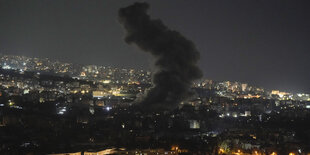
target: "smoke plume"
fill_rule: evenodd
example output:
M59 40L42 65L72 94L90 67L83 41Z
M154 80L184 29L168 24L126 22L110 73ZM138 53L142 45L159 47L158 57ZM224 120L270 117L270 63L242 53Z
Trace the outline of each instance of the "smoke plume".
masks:
M183 36L178 31L171 30L164 25L161 20L155 19L151 19L147 12L150 6L146 3L134 3L133 5L119 9L119 20L126 31L125 41L129 44L135 44L144 51L150 53L154 56L156 71L153 76L153 86L144 97L140 103L146 107L155 108L161 108L165 109L170 108L175 108L180 102L185 100L192 94L191 89L192 82L202 76L202 72L197 65L200 56L194 44Z

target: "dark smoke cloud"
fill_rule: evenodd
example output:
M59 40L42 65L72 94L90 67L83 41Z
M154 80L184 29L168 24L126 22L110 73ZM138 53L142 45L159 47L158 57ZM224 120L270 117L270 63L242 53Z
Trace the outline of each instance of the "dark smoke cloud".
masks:
M144 51L152 54L156 59L155 66L158 70L154 73L153 80L153 86L142 100L142 105L153 108L161 108L165 109L170 108L175 108L180 102L185 100L192 94L191 87L193 81L202 77L202 73L196 64L200 57L199 53L192 42L188 40L177 31L171 30L164 25L161 20L155 19L151 19L147 12L150 6L146 3L136 3L132 5L119 10L119 20L127 32L125 40L128 44L135 44Z

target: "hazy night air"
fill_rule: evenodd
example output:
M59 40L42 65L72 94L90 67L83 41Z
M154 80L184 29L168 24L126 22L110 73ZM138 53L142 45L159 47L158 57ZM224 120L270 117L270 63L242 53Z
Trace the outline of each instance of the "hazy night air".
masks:
M127 32L125 40L128 44L134 44L143 50L152 54L156 58L155 65L157 69L153 76L153 82L154 86L149 90L141 102L148 107L171 108L175 108L177 104L186 99L191 95L191 91L190 91L193 81L202 77L202 71L198 68L197 63L199 59L199 53L192 42L183 37L179 32L168 29L159 19L151 19L147 12L150 6L146 3L135 3L135 4L119 10L119 18L120 22L124 27Z

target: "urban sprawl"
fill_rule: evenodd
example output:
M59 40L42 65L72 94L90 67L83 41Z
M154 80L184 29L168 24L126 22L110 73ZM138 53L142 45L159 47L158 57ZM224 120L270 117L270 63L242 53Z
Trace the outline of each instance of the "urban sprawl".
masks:
M142 97L152 85L152 72L146 70L93 65L84 65L60 62L44 58L33 58L22 56L0 54L0 154L58 154L86 155L101 154L226 154L288 155L310 154L310 94L304 93L293 93L276 90L267 90L263 88L245 83L232 81L216 81L203 78L192 84L193 95L189 100L181 102L177 109L164 111L145 111L137 105L136 98Z

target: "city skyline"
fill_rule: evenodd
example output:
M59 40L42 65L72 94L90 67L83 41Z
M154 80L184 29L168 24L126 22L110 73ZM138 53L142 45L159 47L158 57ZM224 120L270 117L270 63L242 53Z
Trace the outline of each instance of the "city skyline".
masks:
M113 70L124 70L128 71L132 70L136 72L140 72L139 71L151 74L153 73L149 70L140 68L135 68L119 67L111 65L107 66L90 64L78 64L56 60L48 58L29 57L21 55L6 55L2 53L0 53L0 64L1 68L6 70L6 69L18 71L27 71L32 72L39 71L43 71L43 73L56 73L56 75L60 75L63 74L71 76L75 77L73 78L84 77L81 75L75 76L73 75L77 75L76 71L69 70L71 69L66 69L66 72L63 71L64 68L58 68L59 70L51 66L50 65L49 70L44 70L45 67L49 65L46 65L48 64L42 65L40 69L36 70L33 68L29 68L29 64L32 64L36 62L36 61L40 62L49 61L50 64L58 64L58 65L70 68L77 65L81 68L85 68L89 67L93 68L93 67L110 69ZM262 86L253 84L246 81L242 81L234 80L234 81L226 79L223 80L211 79L204 77L202 77L194 82L194 86L195 85L205 80L209 80L220 83L230 82L231 83L237 83L246 84L253 87L260 88L261 88L271 93L273 91L277 91L285 93L292 93L297 94L304 93L309 94L309 92L295 91L291 91L274 88L266 88ZM17 62L16 59L19 59L25 59L30 63L21 66L16 65L18 64L6 63L4 66L4 62L10 62L10 61ZM18 61L19 64L23 64L26 62L22 61ZM98 76L98 79L105 80L105 78L99 78ZM149 82L151 82L151 77L149 77ZM25 66L27 69L23 69ZM87 76L86 74L86 79L88 79ZM95 71L90 71L93 72ZM80 72L83 73L85 72ZM94 79L89 79L92 80Z
M168 2L158 1L147 1L151 4L150 15L155 18L159 18L172 29L179 31L195 43L202 56L199 64L207 78L220 80L241 81L252 83L270 89L274 88L287 91L298 91L309 92L310 74L306 71L309 65L309 47L308 40L309 32L307 28L310 24L308 20L310 14L307 8L307 1L287 1L283 2L277 1L264 1L260 2L252 1L223 2L215 1L200 1L196 3L192 3L185 1L180 1L176 4L172 1ZM26 1L13 1L1 0L0 51L6 54L20 54L32 57L46 57L68 62L85 64L108 65L126 67L152 69L152 58L138 49L130 46L123 42L123 30L117 20L117 10L136 1L73 1Z

